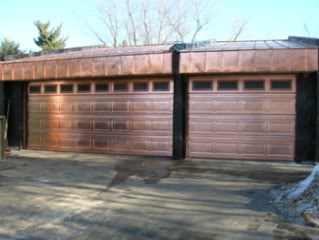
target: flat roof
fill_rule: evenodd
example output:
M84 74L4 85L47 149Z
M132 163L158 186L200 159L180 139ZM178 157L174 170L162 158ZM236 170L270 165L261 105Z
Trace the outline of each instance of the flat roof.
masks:
M134 46L114 47L116 48L104 46L83 47L66 49L50 51L45 51L34 53L22 55L18 55L8 56L7 60L3 63L20 62L26 62L39 61L54 60L73 59L86 58L101 57L124 56L138 55L153 54L157 54L169 52L173 45L174 44L166 44L164 45Z
M318 51L319 39L291 37L286 40L224 41L204 41L200 42L142 46L125 46L116 48L103 46L84 47L41 52L22 55L8 56L7 60L0 63L0 80L8 81L12 80L17 81L22 80L65 79L124 76L169 75L173 74L173 51L180 51L179 72L187 74L243 73L290 73L319 71Z
M318 46L314 44L307 44L299 42L288 40L251 40L247 41L208 41L206 45L203 45L190 47L180 51L183 52L190 52L213 51L234 51L255 50L264 50L297 49L307 49L318 48Z

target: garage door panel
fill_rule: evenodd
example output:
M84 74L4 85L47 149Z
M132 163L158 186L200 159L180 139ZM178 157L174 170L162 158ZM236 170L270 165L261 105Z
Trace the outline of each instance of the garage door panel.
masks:
M267 101L254 100L256 101L252 101L254 102L248 100L242 103L242 105L243 111L253 113L260 113L267 112L268 109L267 108L268 106Z
M61 119L49 120L34 119L29 121L29 131L38 132L48 132L57 133L61 131L66 132L70 134L86 133L93 133L97 135L102 134L110 134L114 133L122 135L135 135L152 136L156 136L169 135L172 130L172 126L169 124L170 120L154 121L138 121L130 120L126 121L118 120L90 120L86 119L82 120L65 120Z
M95 139L94 143L93 144L93 148L94 150L109 151L111 150L111 145L112 143L110 139Z
M96 121L92 120L94 121L94 126L93 130L96 131L111 131L111 120L97 120L99 121L95 120Z
M229 133L233 134L235 132L239 132L240 130L240 122L232 121L226 121L222 122L218 121L216 121L213 123L213 127L212 132L217 133L225 133L225 134Z
M76 106L76 112L83 113L91 112L91 103L79 103L75 104Z
M30 102L28 105L28 110L30 113L34 113L32 112L36 113L41 112L41 103L39 102Z
M117 151L124 152L128 152L130 149L130 141L125 139L120 139L116 138L118 139L113 139L112 144L112 150Z
M151 148L150 147L148 142L136 140L137 141L132 141L132 150L135 151L140 152L147 151Z
M266 144L261 143L259 144L255 143L247 144L249 143L244 144L246 143L242 144L242 150L243 154L247 155L256 156L266 156Z
M164 91L158 92L152 91L150 86L148 92L135 93L130 90L127 92L116 93L112 91L93 93L95 81L90 81L92 92L83 94L74 92L65 94L61 93L51 94L29 94L28 99L28 148L33 149L109 153L119 153L145 155L153 155L172 156L172 105L173 96L172 91ZM102 82L108 84L108 89L114 89L110 86L115 82L111 80ZM81 82L75 81L70 83L74 85ZM49 83L52 84L64 84L64 82ZM147 83L153 85L152 80ZM35 84L47 84L38 82Z
M94 112L103 112L101 113L110 112L111 110L111 104L112 106L111 102L105 102L99 103L101 102L95 102L94 105Z
M58 118L57 120L53 119L48 120L46 119L38 119L38 120L41 124L41 130L46 129L58 129L59 127L60 121ZM31 126L31 130L35 130L40 128L32 128Z
M195 132L207 132L205 133L213 131L213 122L209 122L199 121L198 122L190 123L189 126L189 131L190 133Z
M160 121L153 121L152 124L152 130L159 131L171 132L172 128L172 125L171 125L169 120L164 120Z
M47 147L58 147L59 145L59 138L52 136L47 136L49 137L42 136L41 141L42 141L42 145L46 146Z
M290 79L294 87L295 81L295 76L256 76L256 79L261 79L266 87L253 91L243 89L245 79L252 79L252 76L235 76L226 78L220 77L205 78L205 81L212 81L206 86L213 86L213 88L207 89L193 90L193 81L201 81L200 76L190 80L188 99L189 99L188 118L188 144L187 151L189 157L220 158L266 160L276 159L294 160L295 130L295 89L270 89L271 81L278 81L272 79ZM226 81L223 79L237 81L239 88L235 89L224 91L217 88L219 81Z
M151 111L152 109L152 102L141 102L133 101L131 105L132 107L132 111L135 112L144 112Z
M275 100L277 101L270 101L269 104L270 112L274 113L278 113L282 114L287 113L295 113L295 101L281 101Z
M59 148L74 148L74 138L69 136L60 136L59 139Z
M284 136L295 136L295 125L292 118L290 123L287 119L274 118L274 119L256 120L250 118L246 119L242 119L239 117L235 116L236 119L230 120L226 116L223 122L220 116L217 119L213 118L208 119L204 120L205 119L192 118L189 127L189 134L193 137L200 136L211 136L218 135L222 134L229 135L239 134L244 136L246 135L250 135L277 136L275 135ZM259 118L262 119L262 117Z
M34 135L36 134L29 136L28 141L29 146L35 147L39 147L42 146L41 137L40 135Z
M217 154L239 154L239 143L225 142L218 141L214 143L213 151Z
M280 122L270 122L268 126L269 128L269 133L276 135L279 134L286 135L290 135L294 136L295 134L295 123L291 121L292 122L287 122L287 119L286 121Z
M41 129L41 120L39 119L34 119L28 122L29 126L29 129Z
M74 128L81 130L91 130L91 121L89 120L81 120L79 121L74 121Z
M127 102L113 102L112 105L112 111L115 112L129 112L129 103Z
M256 143L252 141L246 141L240 140L235 142L233 138L231 139L222 139L224 140L216 139L208 141L191 141L189 147L189 157L200 157L217 158L221 158L246 159L252 159L256 160L260 159L267 160L291 160L294 155L294 146L286 142L279 141L271 142L264 141L259 143Z
M76 109L75 103L71 102L60 102L60 112L65 113L63 114L67 113L71 113L75 111L74 110Z
M217 114L215 113L242 114L244 113L249 114L280 114L284 113L291 114L295 114L295 100L294 95L289 97L285 96L286 95L273 97L272 95L262 96L262 99L254 97L252 98L246 93L242 94L246 94L245 98L240 98L236 96L240 94L235 95L236 101L233 94L232 99L228 99L228 96L224 96L225 99L221 99L212 94L213 93L207 94L209 96L203 96L199 99L194 97L190 93L189 100L189 111L192 113L200 113Z
M267 122L241 122L241 127L240 131L241 131L248 134L266 134L267 132Z
M41 107L41 112L58 112L59 110L59 104L57 103L48 103L42 102L40 103Z
M241 108L241 103L235 100L226 100L222 101L215 101L213 102L214 110L217 112L232 112L236 111Z
M152 109L155 111L167 112L171 112L172 110L172 102L170 101L165 101L161 100L161 101L151 103L153 104Z
M151 129L151 125L152 125L151 121L139 120L133 120L132 123L132 130L135 131L147 131Z
M164 139L160 141L156 140L152 141L151 148L151 150L154 150L158 152L161 151L166 152L170 152L172 148L172 141L167 139L165 141Z
M293 156L294 152L294 147L292 145L286 144L278 144L280 145L274 144L268 144L268 152L269 156L275 157L278 156L285 156L290 157L288 156Z

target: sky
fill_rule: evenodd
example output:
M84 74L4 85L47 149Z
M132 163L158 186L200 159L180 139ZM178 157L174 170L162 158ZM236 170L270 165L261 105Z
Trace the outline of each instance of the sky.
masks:
M217 40L229 40L232 25L236 19L241 18L248 20L247 29L239 40L278 39L285 39L289 36L309 36L304 26L305 24L309 31L311 37L319 37L319 0L212 0L216 6L216 16L210 26L200 33L198 40L216 39ZM67 47L74 47L94 45L99 44L88 26L88 22L92 26L100 24L97 10L98 0L0 0L0 40L5 37L18 42L23 50L30 50L34 51L39 50L32 40L37 36L37 31L33 24L35 20L50 21L52 25L56 25L63 24L63 34L68 37Z

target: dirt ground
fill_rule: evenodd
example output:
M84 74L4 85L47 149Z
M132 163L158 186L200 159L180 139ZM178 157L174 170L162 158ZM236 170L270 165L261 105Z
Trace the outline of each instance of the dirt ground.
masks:
M0 162L0 239L29 240L71 239L78 240L99 239L122 240L130 239L134 240L153 239L157 240L172 239L197 239L201 240L236 239L252 240L261 239L279 239L300 240L319 239L319 230L286 222L279 217L272 205L269 194L270 189L279 184L298 181L308 175L312 166L283 162L268 162L213 160L194 160L174 161L164 158L140 157L69 153L40 152L23 150L14 152L12 157Z

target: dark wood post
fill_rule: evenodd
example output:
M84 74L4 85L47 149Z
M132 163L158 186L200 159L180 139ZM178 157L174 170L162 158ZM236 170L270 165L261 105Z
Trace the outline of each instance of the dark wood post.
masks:
M316 75L316 142L315 146L316 152L315 161L318 162L319 162L319 72L317 72Z
M6 113L8 109L8 103L10 100L10 106L8 120L8 146L20 147L23 143L24 133L25 122L24 124L24 110L25 112L24 94L26 83L19 81L13 81L11 82L9 81L4 84L5 90L6 105L5 107Z
M172 60L173 78L174 82L173 113L173 160L180 160L185 158L185 127L186 121L185 114L186 98L184 77L179 73L180 54L179 50L185 48L185 44L175 44L172 49Z
M4 104L5 104L4 89L4 82L2 81L0 81L0 115L4 115L4 110L5 108Z
M297 78L296 101L296 123L295 128L296 132L295 143L295 161L299 163L303 161L313 161L315 157L316 147L316 134L314 130L316 127L316 74L305 74L301 73L297 74Z

